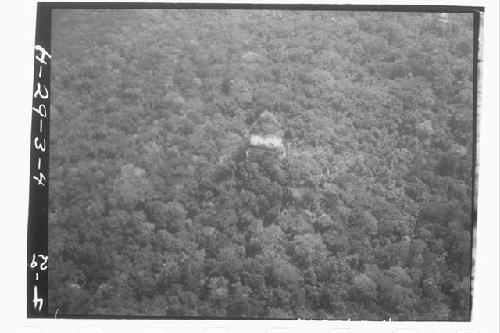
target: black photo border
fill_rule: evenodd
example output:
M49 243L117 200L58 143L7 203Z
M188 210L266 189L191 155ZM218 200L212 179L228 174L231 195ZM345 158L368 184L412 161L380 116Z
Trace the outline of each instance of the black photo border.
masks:
M152 316L130 315L60 314L48 312L48 285L50 261L48 250L48 187L50 183L49 161L50 107L50 56L44 56L45 63L39 61L42 55L39 47L35 48L34 57L33 93L30 147L30 167L29 204L27 230L27 286L26 293L27 318L101 319L175 320L297 320L288 318L213 317L199 316ZM147 2L37 2L35 45L40 46L50 54L51 50L52 9L250 9L275 10L355 11L414 12L437 13L473 13L473 120L471 208L471 242L470 265L471 277L470 282L469 319L462 322L472 321L472 294L475 236L477 221L477 187L478 99L479 51L484 7L474 6L432 5L370 5L298 4L224 3L169 3ZM44 112L40 112L41 103L45 105ZM43 180L40 173L44 176Z

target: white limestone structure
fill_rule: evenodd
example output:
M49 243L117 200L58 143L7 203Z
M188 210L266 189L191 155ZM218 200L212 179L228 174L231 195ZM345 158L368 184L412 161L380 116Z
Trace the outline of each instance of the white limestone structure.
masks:
M449 14L447 13L440 13L438 20L442 23L448 23L449 18Z
M268 111L264 111L254 124L250 133L249 142L249 148L247 151L247 157L252 150L265 149L278 151L281 158L285 156L285 151L282 139L282 131L278 122L273 114Z
M266 135L262 136L258 134L252 134L250 138L250 145L253 146L264 146L270 148L282 148L283 146L282 140L280 136L274 135Z

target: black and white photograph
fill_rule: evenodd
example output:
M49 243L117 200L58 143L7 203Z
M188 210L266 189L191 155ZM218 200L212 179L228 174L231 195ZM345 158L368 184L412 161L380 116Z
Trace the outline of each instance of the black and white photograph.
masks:
M476 32L473 13L462 12L303 9L299 8L256 8L52 9L51 17L50 78L50 119L48 191L48 314L62 317L71 315L234 319L292 319L392 321L471 321L475 215L477 115L474 105Z

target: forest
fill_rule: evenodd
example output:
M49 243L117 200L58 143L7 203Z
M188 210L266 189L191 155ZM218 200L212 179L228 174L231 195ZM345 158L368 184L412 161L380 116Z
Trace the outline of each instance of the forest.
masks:
M159 9L137 10L59 10L52 13L49 205L49 311L68 314L377 320L469 320L471 303L473 100L473 69L472 14L406 13L386 12ZM254 124L266 110L280 123L285 156L279 157L265 150L248 157L248 139Z

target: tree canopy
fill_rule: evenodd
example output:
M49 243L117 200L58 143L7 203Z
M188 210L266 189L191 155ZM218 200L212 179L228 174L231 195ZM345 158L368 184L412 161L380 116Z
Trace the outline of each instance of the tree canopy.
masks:
M468 320L470 316L472 143L472 14L450 14L447 23L430 13L281 11L280 20L269 10L54 10L52 33L52 99L50 123L49 251L50 255L49 311L70 314L91 314L386 320ZM287 157L280 159L264 151L252 159L245 157L246 141L256 120L267 109L281 126Z

